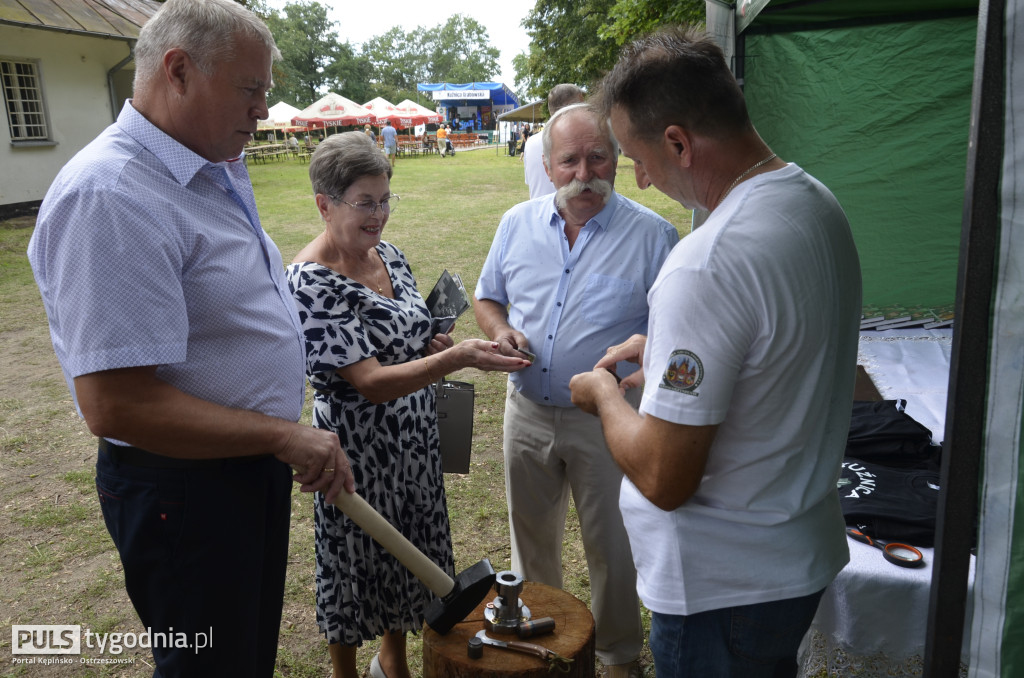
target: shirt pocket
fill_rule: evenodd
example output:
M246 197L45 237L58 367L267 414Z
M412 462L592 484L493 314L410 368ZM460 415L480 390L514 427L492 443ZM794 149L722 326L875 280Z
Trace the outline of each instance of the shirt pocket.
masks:
M632 306L631 302L635 282L601 274L590 274L584 291L583 302L583 315L590 323L603 327L608 327L628 319L631 315Z

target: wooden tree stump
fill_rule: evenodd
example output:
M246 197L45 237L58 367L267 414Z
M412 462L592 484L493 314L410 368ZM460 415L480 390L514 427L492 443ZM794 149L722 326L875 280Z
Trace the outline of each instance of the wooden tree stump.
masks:
M497 594L491 594L464 620L443 636L426 626L423 635L423 666L424 678L463 678L483 676L498 678L529 678L555 676L570 678L592 678L595 673L594 621L591 613L583 603L571 595L557 588L533 582L525 582L520 598L530 611L531 618L553 617L556 624L554 632L521 640L542 646L572 660L568 672L549 666L548 662L538 657L507 649L484 646L482 659L470 659L467 653L468 640L484 628L484 611L487 603L492 601ZM515 634L489 633L493 637L500 640L520 640Z

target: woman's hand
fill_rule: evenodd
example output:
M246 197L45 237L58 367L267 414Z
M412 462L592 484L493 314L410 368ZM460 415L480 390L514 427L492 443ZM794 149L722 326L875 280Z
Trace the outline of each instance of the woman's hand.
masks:
M454 345L454 341L449 334L443 334L439 333L434 335L434 336L428 344L424 352L426 356L434 355L450 348Z
M486 371L495 371L514 372L530 366L531 362L521 357L503 355L498 342L479 339L467 339L454 346L452 350L458 356L458 362L461 367L472 367Z

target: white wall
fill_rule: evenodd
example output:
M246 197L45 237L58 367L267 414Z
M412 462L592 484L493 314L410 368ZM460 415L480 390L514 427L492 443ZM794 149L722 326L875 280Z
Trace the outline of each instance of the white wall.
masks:
M51 131L55 144L43 146L12 146L6 111L0 111L0 205L41 200L56 174L68 160L113 121L106 73L129 54L129 44L121 40L95 38L36 29L18 28L0 25L0 58L37 59Z

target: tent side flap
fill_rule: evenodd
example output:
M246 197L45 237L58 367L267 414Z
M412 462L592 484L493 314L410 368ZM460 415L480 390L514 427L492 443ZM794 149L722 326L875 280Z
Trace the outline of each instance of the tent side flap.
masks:
M835 193L851 221L861 258L864 282L864 304L868 307L945 307L954 301L970 109L976 17L799 31L743 34L738 58L742 58L744 90L752 119L762 137L780 156L803 167Z

